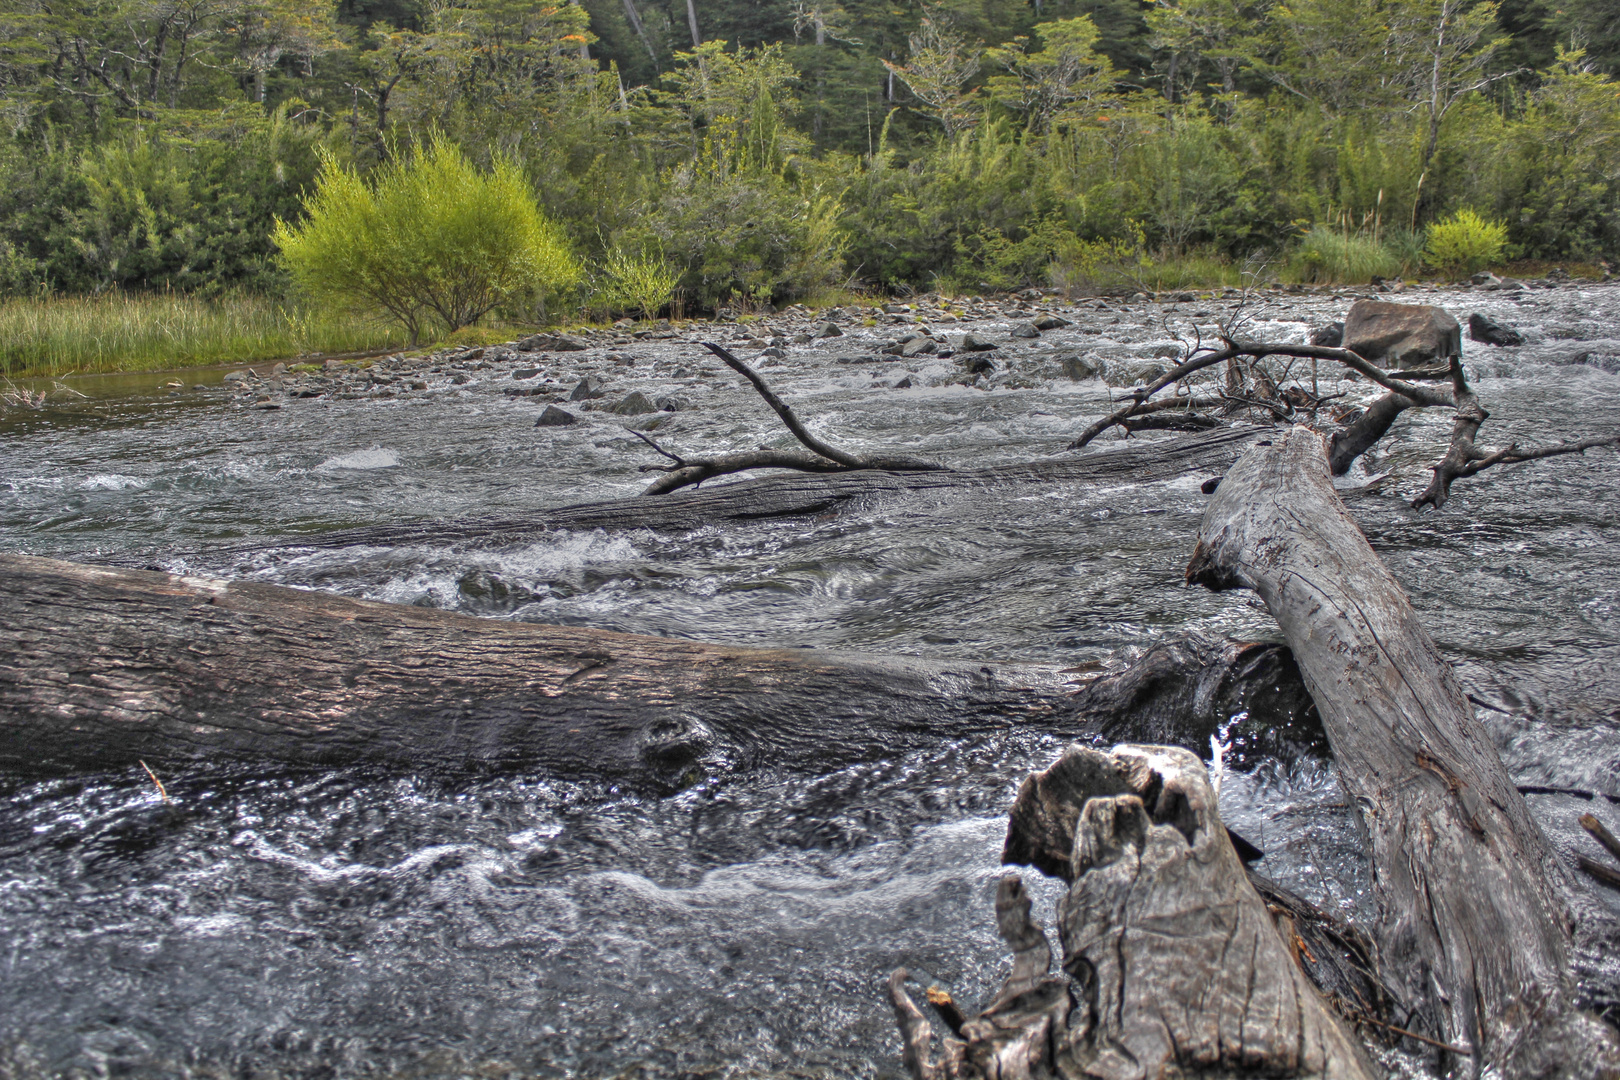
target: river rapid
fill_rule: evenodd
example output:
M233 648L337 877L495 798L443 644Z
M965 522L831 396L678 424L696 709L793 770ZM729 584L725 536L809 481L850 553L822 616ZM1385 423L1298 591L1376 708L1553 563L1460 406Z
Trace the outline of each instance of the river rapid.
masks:
M808 761L715 776L668 796L558 775L458 776L208 768L164 776L166 803L144 773L0 777L0 1076L139 1077L900 1076L900 1049L882 983L901 964L975 1006L1009 970L992 915L1006 811L1022 777L1056 759L1061 740L1019 733L968 737L947 730L925 751L828 770ZM997 370L973 381L959 356L885 357L880 348L932 314L849 312L841 336L759 350L811 326L808 316L598 340L588 350L385 362L341 380L223 380L224 372L35 382L46 403L0 411L0 550L90 561L117 560L514 619L726 642L1071 665L1115 659L1180 633L1276 639L1276 625L1247 593L1213 594L1181 583L1205 501L1198 478L1105 488L1058 484L896 499L830 516L670 533L538 530L517 542L314 545L339 528L524 515L639 492L658 458L630 428L686 453L792 445L758 396L696 343L716 338L750 359L815 432L856 452L891 451L976 466L1054 455L1167 350L1230 317L1235 297L1159 305L1116 300L973 305L961 322L929 324L948 344L969 330L1001 342ZM1519 783L1597 793L1528 796L1556 848L1604 857L1574 820L1589 811L1619 831L1620 721L1620 456L1609 450L1492 470L1459 484L1442 514L1409 509L1450 434L1447 417L1409 412L1348 482L1388 477L1349 505L1480 707L1480 715ZM1572 285L1519 292L1410 292L1399 299L1491 315L1525 333L1519 348L1464 342L1465 362L1490 416L1484 443L1552 441L1620 430L1620 286ZM1262 873L1354 921L1371 917L1367 867L1329 761L1264 759L1223 779L1222 818L1266 851ZM1580 880L1582 993L1614 1016L1616 895ZM1249 338L1298 340L1345 313L1352 295L1274 295L1245 306ZM1033 339L1009 339L1010 326L1045 310L1073 323ZM634 390L680 409L624 416L607 409ZM1026 869L1039 917L1049 925L1058 888ZM585 375L602 378L606 395L586 409L566 394ZM548 402L576 414L572 426L535 427Z

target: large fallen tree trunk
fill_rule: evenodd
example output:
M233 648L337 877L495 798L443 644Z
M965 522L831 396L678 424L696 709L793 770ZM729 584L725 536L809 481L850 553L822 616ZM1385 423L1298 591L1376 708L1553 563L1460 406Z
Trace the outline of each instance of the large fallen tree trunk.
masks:
M333 548L355 545L403 545L528 543L548 529L681 531L707 526L743 524L760 520L820 516L915 495L969 494L990 488L1039 484L1088 484L1149 483L1188 475L1203 476L1222 474L1265 429L1243 425L1191 437L1140 441L1119 449L995 466L945 471L892 472L874 469L828 474L786 474L753 478L650 497L616 499L557 508L521 518L442 521L341 530L287 540L289 546Z
M1569 917L1555 887L1567 873L1537 827L1450 668L1417 619L1402 589L1346 512L1331 485L1326 441L1309 429L1298 428L1247 453L1221 482L1204 520L1187 579L1213 588L1252 587L1277 619L1319 711L1345 789L1368 834L1377 901L1383 974L1441 1041L1470 1047L1474 1074L1490 1069L1505 1078L1620 1076L1620 1044L1611 1028L1573 1008L1568 980Z
M1285 652L1274 646L1188 641L1157 646L1134 668L1102 672L1076 697L1076 673L1055 668L859 656L810 650L731 647L578 628L508 622L267 585L81 565L25 556L0 555L0 759L14 769L240 762L318 765L352 762L435 771L523 767L564 775L609 778L663 791L715 772L759 766L827 768L1013 727L1063 736L1146 733L1198 743L1219 719L1240 708L1310 744L1314 721Z

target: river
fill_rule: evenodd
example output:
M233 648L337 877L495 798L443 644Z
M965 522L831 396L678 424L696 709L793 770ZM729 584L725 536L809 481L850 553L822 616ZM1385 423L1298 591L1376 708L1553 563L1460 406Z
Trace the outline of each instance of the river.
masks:
M991 911L1006 810L1021 778L1057 757L1059 740L1016 734L968 738L944 730L930 750L828 770L807 762L712 777L668 797L553 774L469 777L219 768L165 775L166 804L143 772L0 779L0 1075L95 1077L897 1076L900 1048L881 985L902 964L947 984L962 1003L982 1001L1008 970ZM896 500L832 517L673 533L543 531L512 544L299 545L334 528L512 516L639 492L656 457L614 413L579 410L574 426L535 427L543 398L509 391L602 375L611 401L632 390L685 399L648 434L674 449L702 452L790 444L756 396L694 343L717 329L554 357L520 381L524 358L400 368L368 388L258 408L211 373L37 381L45 406L0 412L0 549L90 561L113 558L491 616L737 643L1065 664L1102 660L1183 632L1275 639L1275 625L1247 594L1213 594L1181 584L1202 507L1198 478L1104 489L1057 485ZM1493 470L1461 483L1441 515L1408 508L1449 436L1446 416L1407 413L1369 467L1389 480L1350 506L1481 707L1480 713L1518 782L1620 796L1620 462L1612 450ZM1155 306L1114 301L1053 308L1075 325L1003 348L1007 370L982 386L960 385L957 359L876 355L901 327L846 325L844 336L790 346L759 369L815 431L853 450L921 453L956 465L1012 462L1060 452L1119 389L1063 375L1061 357L1091 354L1125 376L1196 325L1208 333L1234 300ZM1521 348L1465 343L1465 359L1487 409L1486 444L1582 437L1620 429L1620 287L1567 287L1520 293L1421 293L1412 300L1491 314L1526 333ZM1352 920L1370 916L1367 868L1329 762L1266 760L1225 778L1222 817L1267 852L1262 871ZM1349 296L1284 296L1253 311L1249 336L1300 339L1347 308ZM1620 833L1620 804L1532 794L1532 809L1559 849L1601 856L1573 819L1591 811ZM1620 970L1590 947L1579 960L1587 1002L1613 1013ZM1001 338L1020 313L983 307L975 320L935 328ZM1581 899L1592 918L1620 916L1620 903L1592 887ZM1025 872L1048 925L1057 888Z

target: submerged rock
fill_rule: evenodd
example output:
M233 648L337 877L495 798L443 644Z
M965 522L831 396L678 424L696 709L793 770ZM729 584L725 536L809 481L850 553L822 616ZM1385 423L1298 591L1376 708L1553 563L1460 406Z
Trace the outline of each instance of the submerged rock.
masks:
M586 376L572 390L569 395L569 401L586 401L600 398L604 396L605 392L602 388L602 383L594 377Z
M535 427L567 426L575 424L579 421L575 415L554 405L548 405L536 421Z
M586 343L570 336L561 334L536 334L524 338L517 342L515 348L522 352L559 351L583 351L589 347Z
M1470 340L1496 346L1516 346L1523 345L1526 339L1513 327L1498 322L1489 316L1477 312L1470 315L1468 322Z
M659 411L656 405L640 391L633 391L610 409L611 412L618 415L637 415Z

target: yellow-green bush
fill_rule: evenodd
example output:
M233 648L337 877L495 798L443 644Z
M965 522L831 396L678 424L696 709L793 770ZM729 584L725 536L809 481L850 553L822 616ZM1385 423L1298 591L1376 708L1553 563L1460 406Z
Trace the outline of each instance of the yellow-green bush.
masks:
M294 226L278 219L274 235L284 265L298 288L316 301L342 310L390 316L406 328L413 343L432 325L450 332L471 324L498 307L512 305L575 285L582 273L561 229L542 213L515 163L499 159L488 173L479 172L451 142L437 138L417 154L382 165L369 180L325 154L315 192L304 199L305 219Z
M1482 269L1501 256L1507 240L1507 225L1497 222L1487 222L1471 209L1461 209L1451 217L1428 225L1425 258L1433 267L1452 273L1470 273Z

